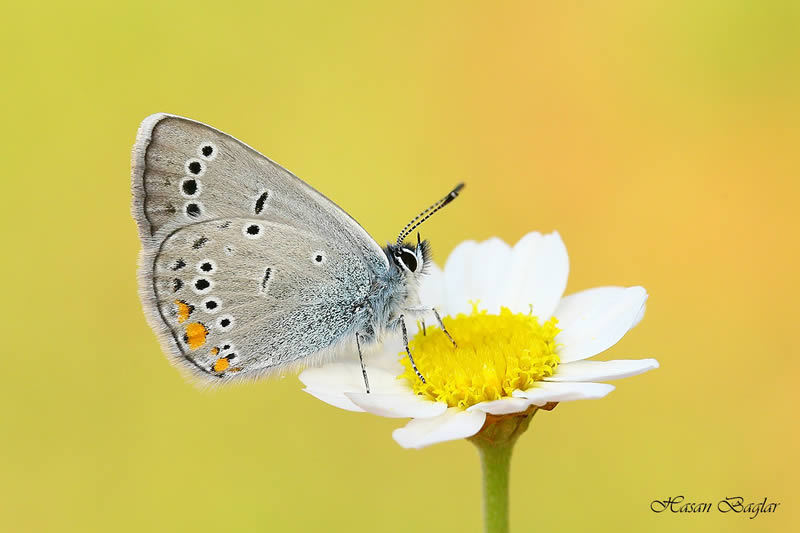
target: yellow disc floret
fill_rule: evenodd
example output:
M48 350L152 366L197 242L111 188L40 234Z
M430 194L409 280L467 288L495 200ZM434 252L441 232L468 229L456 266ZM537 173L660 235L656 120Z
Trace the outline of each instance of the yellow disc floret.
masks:
M406 371L400 377L408 380L416 394L428 396L431 400L447 402L448 406L465 408L478 403L511 396L515 389L525 390L543 378L552 376L559 362L555 339L560 330L556 326L555 317L541 325L533 314L515 313L502 307L499 315L491 315L474 305L470 315L460 314L453 318L444 316L443 323L457 344L456 349L440 328L429 327L425 336L421 331L408 343L418 369L425 379L425 384L415 374L406 356L401 359Z

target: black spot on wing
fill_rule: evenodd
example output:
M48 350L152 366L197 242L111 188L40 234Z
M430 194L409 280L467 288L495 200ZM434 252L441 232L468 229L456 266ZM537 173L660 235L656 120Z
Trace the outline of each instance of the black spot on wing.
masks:
M262 292L266 292L269 281L270 281L272 272L271 271L271 267L267 267L269 268L266 268L264 276L261 284Z
M188 164L188 168L191 173L196 175L200 173L202 169L202 164L198 161L193 161Z
M267 191L262 193L256 201L255 206L255 214L260 214L263 210L265 203L269 196L269 192Z
M186 195L191 196L197 192L198 188L197 181L193 179L188 179L183 182L181 186L183 191Z
M208 238L204 236L202 236L194 241L192 248L197 250L201 248L208 242Z

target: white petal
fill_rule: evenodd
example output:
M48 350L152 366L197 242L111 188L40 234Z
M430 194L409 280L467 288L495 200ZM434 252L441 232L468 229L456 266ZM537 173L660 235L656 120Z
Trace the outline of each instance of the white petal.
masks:
M307 388L303 389L303 390L318 399L335 407L346 410L356 412L364 412L364 410L355 404L341 392L334 393L321 390L314 390Z
M616 344L640 318L648 294L643 287L600 287L573 294L562 299L554 315L559 319L558 327L562 330L556 338L557 342L563 346L557 351L563 363L585 359L601 352Z
M498 238L492 238L479 244L472 258L471 281L467 283L471 288L468 299L479 303L479 309L485 309L492 314L499 314L500 306L502 302L503 295L502 291L506 284L508 272L510 268L511 247Z
M400 354L405 352L402 337L399 332L393 332L386 337L382 345L375 350L362 346L367 367L377 367L385 370L395 376L399 376L405 370L400 361ZM412 322L408 321L407 324L410 328Z
M634 320L631 326L631 329L640 323L644 317L644 316L646 309L646 304L643 304L639 313L635 319Z
M602 398L616 388L612 385L601 383L564 383L537 382L535 386L525 391L523 391L516 396L527 398L532 405L542 406L550 402L559 402L586 399L591 399Z
M513 311L527 313L533 305L533 314L543 321L550 318L557 306L566 286L569 268L569 263L566 248L560 236L557 232L546 235L535 232L526 235L515 245L511 253L511 265L506 282L502 302Z
M465 241L458 245L449 256L444 268L445 294L445 305L442 313L455 317L458 313L469 313L471 309L469 301L473 292L472 279L473 258L478 249L478 244L474 241Z
M569 381L573 382L602 381L633 376L660 367L656 359L644 359L641 360L582 361L577 361L558 365L554 376L543 379L546 381Z
M485 420L485 413L481 411L466 411L456 408L450 408L445 413L438 417L422 419L413 419L405 427L397 429L393 432L393 437L403 448L421 448L432 444L469 437L477 433L483 425Z
M447 410L447 404L443 402L435 402L415 394L409 389L406 394L381 394L360 392L344 393L352 402L365 411L376 415L393 418L427 418L439 416Z
M508 244L497 238L492 238L482 243L467 241L459 245L448 258L445 268L446 307L440 310L452 316L461 313L469 313L472 308L470 302L478 302L480 308L485 309L492 313L497 314L503 301L503 289L507 282L507 276L511 261L511 249Z
M363 409L354 404L344 393L349 392L365 392L365 386L359 362L335 362L320 367L306 369L299 375L299 379L306 385L305 391L323 401L337 407L353 411L363 411ZM371 389L377 393L404 393L403 385L394 375L382 368L367 365L367 371Z
M466 411L472 411L476 410L495 415L503 415L513 413L522 412L528 409L532 402L526 398L516 397L511 398L503 398L498 400L482 402L469 407Z

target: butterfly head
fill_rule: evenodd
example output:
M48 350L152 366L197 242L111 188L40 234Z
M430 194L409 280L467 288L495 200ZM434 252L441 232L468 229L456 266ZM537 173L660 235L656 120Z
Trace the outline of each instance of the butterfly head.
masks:
M431 259L429 240L421 240L418 233L416 245L409 242L405 242L398 245L391 244L387 245L386 252L393 264L401 271L408 274L423 274L427 271L427 267L430 263Z
M421 212L404 227L397 239L396 244L388 244L385 250L387 255L395 266L402 272L409 274L424 274L430 261L430 247L427 240L421 240L418 232L416 245L405 240L417 227L427 220L434 214L457 197L464 185L462 182L458 185L443 198Z

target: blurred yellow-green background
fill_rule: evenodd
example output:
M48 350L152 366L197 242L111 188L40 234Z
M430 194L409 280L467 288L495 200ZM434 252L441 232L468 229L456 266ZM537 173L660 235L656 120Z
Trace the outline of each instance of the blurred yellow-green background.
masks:
M3 277L2 313L4 382L0 389L0 531L481 531L479 467L475 450L466 441L442 444L420 451L402 450L389 434L404 422L339 411L306 395L295 377L208 392L190 385L167 363L143 317L136 292L137 231L129 213L129 152L141 118L162 111L190 116L235 135L303 177L358 219L380 243L392 238L411 216L462 179L469 185L459 201L423 228L441 264L458 241L498 236L512 243L531 229L561 232L572 259L568 292L605 284L643 285L651 292L646 319L603 358L658 357L662 369L617 383L618 389L603 401L569 403L538 417L517 446L512 473L512 524L514 531L788 531L798 524L798 229L800 113L800 8L796 2L752 2L288 2L4 2L0 72ZM649 502L677 495L699 502L734 496L780 503L777 513L757 516L653 514Z

